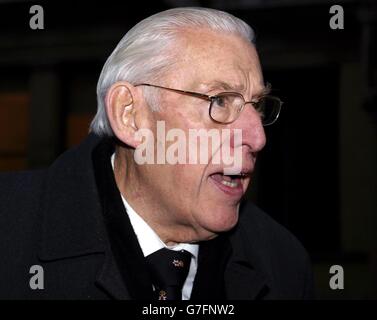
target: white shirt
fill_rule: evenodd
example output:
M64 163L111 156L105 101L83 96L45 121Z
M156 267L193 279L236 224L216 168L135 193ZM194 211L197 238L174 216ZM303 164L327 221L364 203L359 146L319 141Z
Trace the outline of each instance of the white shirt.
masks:
M167 248L176 251L185 250L191 253L191 260L189 272L182 289L182 300L189 300L192 291L194 279L197 271L199 244L181 243L174 246L167 246L159 237L156 233L146 222L129 204L122 194L121 196L132 226L135 233L144 256L145 257L163 248ZM111 158L112 166L114 170L114 162L115 154L113 154Z

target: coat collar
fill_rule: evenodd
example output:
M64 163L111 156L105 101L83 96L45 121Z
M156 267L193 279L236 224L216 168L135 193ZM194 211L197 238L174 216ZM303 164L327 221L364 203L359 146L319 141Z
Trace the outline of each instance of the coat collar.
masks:
M104 262L96 280L97 285L115 299L128 299L129 295L123 283L122 278L110 250L102 214L102 209L93 171L92 152L102 139L91 133L79 146L64 153L57 159L47 171L47 178L45 186L44 198L42 202L42 226L38 254L40 260L46 262L92 254L104 254Z
M47 171L47 178L42 206L43 219L42 224L42 232L39 253L40 260L53 260L63 258L78 256L86 254L104 252L105 248L103 223L101 217L101 208L92 167L91 152L98 143L100 139L96 136L91 134L81 145L62 154L52 165Z
M95 180L92 157L92 152L102 139L92 133L79 146L66 152L56 160L48 170L42 207L43 218L38 257L43 261L49 261L91 254L105 254L105 261L95 282L114 298L121 299L130 298L126 288L123 284L122 277L118 269L109 247L109 243L106 233L102 213L102 208ZM232 254L225 270L225 287L229 299L249 299L262 298L264 294L268 292L269 280L263 272L263 265L259 265L259 257L255 254L253 244L249 245L249 241L241 228L243 213L240 209L240 221L238 225L231 233L229 237L232 249ZM247 248L244 243L248 243Z

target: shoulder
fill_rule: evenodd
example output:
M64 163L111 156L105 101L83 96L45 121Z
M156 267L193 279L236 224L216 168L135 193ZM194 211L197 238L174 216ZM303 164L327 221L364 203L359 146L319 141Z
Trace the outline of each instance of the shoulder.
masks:
M36 222L37 215L39 214L42 196L45 182L46 172L45 170L38 170L34 171L28 171L13 173L0 173L0 226L2 231L0 235L0 238L6 237L8 241L24 238L31 230Z
M21 171L17 172L1 172L0 175L0 186L3 187L7 186L10 187L15 187L24 185L28 185L29 184L27 183L40 181L40 178L44 176L46 171L45 169L42 169L38 170Z
M305 252L304 248L294 235L287 229L262 210L249 201L242 204L240 211L240 227L247 237L254 241L263 242L268 247L272 249L277 248L283 250L286 248L290 250L294 249L294 252Z
M40 196L45 180L46 170L37 170L33 171L26 171L10 173L0 173L0 212L6 211L14 207L22 207L22 204L26 202L34 202Z
M60 182L64 184L73 177L80 176L85 169L87 171L91 163L91 154L93 149L101 139L91 133L80 145L66 151L62 154L46 169L28 171L0 173L0 211L6 209L10 205L16 207L22 206L22 204L39 200L45 191L49 192L52 191L49 187L54 183Z

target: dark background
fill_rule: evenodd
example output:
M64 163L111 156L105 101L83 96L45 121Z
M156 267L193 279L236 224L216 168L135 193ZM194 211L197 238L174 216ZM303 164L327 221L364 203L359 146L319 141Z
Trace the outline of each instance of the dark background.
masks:
M265 79L273 84L273 92L285 102L279 121L266 129L268 143L261 155L257 167L257 178L248 195L262 208L296 235L307 249L313 259L318 296L324 299L368 299L377 297L377 208L376 193L377 169L376 127L377 55L376 45L377 31L377 1L274 0L192 1L161 0L157 1L107 1L94 2L62 1L0 1L0 171L24 170L48 166L58 155L68 148L79 143L87 134L89 124L96 110L95 86L103 64L122 36L138 21L158 11L179 6L205 6L227 11L243 19L253 27L257 36L257 46L264 70ZM331 290L329 286L329 267L340 264L344 268L345 290ZM330 7L334 4L343 5L345 18L344 30L333 30L329 27ZM30 7L34 4L43 5L45 30L30 30Z

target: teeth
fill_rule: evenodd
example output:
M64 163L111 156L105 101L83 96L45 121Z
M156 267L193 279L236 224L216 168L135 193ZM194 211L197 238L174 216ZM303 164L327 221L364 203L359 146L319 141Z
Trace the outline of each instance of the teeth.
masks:
M222 178L224 182L225 181L230 182L232 181L232 177L225 175L224 174Z
M233 188L237 187L238 183L235 181L230 181L222 180L221 183L226 186Z

